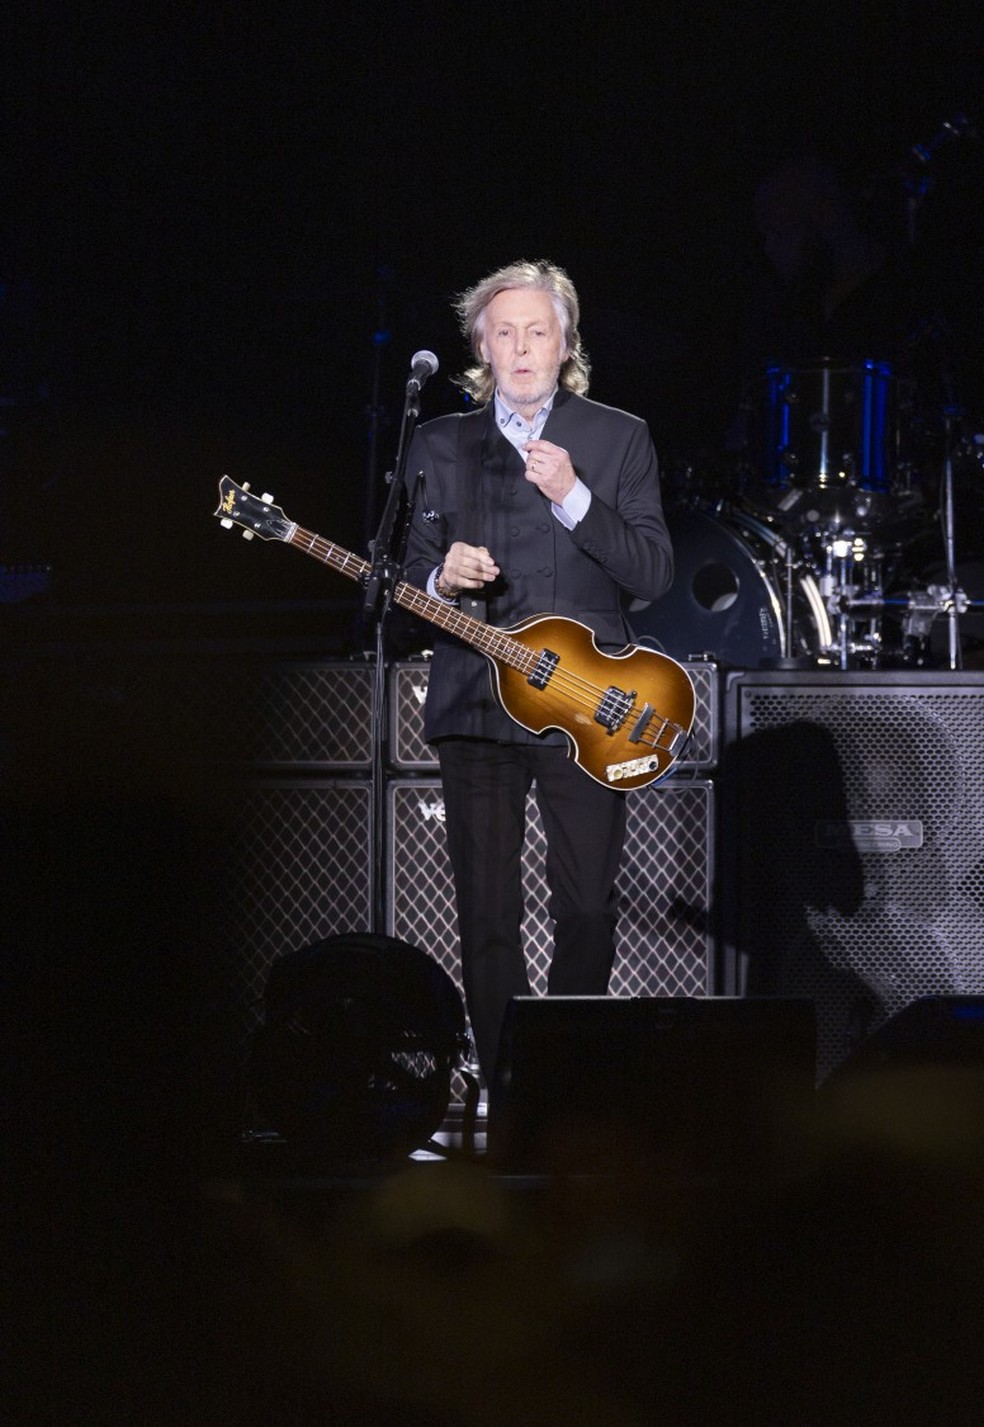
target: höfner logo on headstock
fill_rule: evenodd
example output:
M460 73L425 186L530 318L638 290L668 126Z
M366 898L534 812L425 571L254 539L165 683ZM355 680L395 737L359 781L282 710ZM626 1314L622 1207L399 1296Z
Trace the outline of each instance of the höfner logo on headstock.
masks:
M893 853L903 850L913 850L921 848L924 842L923 823L917 819L886 819L870 820L820 821L816 824L816 846L829 850L842 850L852 846L859 852Z

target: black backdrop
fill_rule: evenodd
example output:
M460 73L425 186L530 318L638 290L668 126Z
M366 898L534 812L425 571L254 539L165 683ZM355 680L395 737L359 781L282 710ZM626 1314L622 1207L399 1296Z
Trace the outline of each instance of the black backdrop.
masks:
M273 492L297 519L361 549L380 473L392 459L408 357L421 346L437 351L443 367L426 392L425 415L454 407L462 354L447 299L482 273L517 256L549 256L566 265L580 288L596 395L647 416L666 465L716 447L732 401L743 311L762 260L750 210L754 183L779 156L811 144L829 154L881 230L901 235L899 166L956 114L980 123L981 23L964 4L832 0L816 8L694 5L472 7L438 3L242 4L233 9L110 0L98 7L40 0L10 18L4 124L8 171L0 220L4 380L8 403L0 561L50 560L62 604L311 599L348 593L294 557L249 556L211 521L216 476L226 471ZM931 262L953 274L961 316L976 333L981 304L981 146L973 137L940 148L919 225Z
M596 395L647 416L665 465L715 445L730 408L743 311L762 261L749 209L756 180L783 153L811 143L829 152L885 231L898 233L899 165L956 113L980 123L980 23L965 0L826 0L819 5L474 5L343 0L327 3L35 0L5 13L0 111L0 563L50 561L54 576L39 626L60 656L31 662L32 604L0 604L0 636L22 631L0 679L0 897L4 910L4 1001L13 1083L3 1122L17 1202L8 1226L23 1333L10 1361L28 1372L29 1414L63 1422L112 1420L122 1388L146 1421L182 1416L180 1385L193 1395L204 1314L190 1300L197 1209L175 1210L194 1175L228 1177L235 1142L227 1121L235 1061L227 1023L228 967L218 954L233 837L220 769L195 767L194 754L236 760L240 720L203 751L194 697L128 698L133 635L148 691L168 682L153 642L173 628L214 638L253 627L259 603L313 608L309 622L332 653L353 625L326 605L348 592L335 577L288 551L243 546L211 517L223 471L275 493L294 518L354 547L365 543L369 498L392 455L410 354L422 347L438 352L442 372L425 390L425 415L457 404L449 379L463 359L447 300L483 272L521 255L548 256L568 267L581 292ZM970 138L942 149L920 218L931 263L952 275L961 322L978 333L981 298L981 147ZM228 1304L218 1316L220 1382L249 1395L257 1373L225 1340ZM297 1385L272 1374L278 1413ZM75 629L94 636L94 653L76 656Z

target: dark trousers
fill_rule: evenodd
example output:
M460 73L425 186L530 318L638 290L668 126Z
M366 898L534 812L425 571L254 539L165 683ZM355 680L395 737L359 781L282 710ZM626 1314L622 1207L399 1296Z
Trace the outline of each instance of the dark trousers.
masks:
M546 874L555 945L548 976L548 993L562 995L605 995L614 958L616 903L614 888L625 838L625 795L598 784L569 759L563 746L503 744L483 740L445 739L439 745L448 847L454 875L463 983L479 1063L486 1084L492 1076L505 1009L513 996L531 994L523 942L522 855L527 794L533 785L547 840Z

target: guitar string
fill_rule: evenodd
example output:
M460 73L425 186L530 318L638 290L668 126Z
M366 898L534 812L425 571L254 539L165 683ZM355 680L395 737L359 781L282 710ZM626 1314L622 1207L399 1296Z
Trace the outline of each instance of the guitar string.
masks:
M577 676L558 669L551 677L551 685L559 690L575 706L579 705L592 714L602 703L607 692L581 679L580 688L576 682ZM677 735L684 732L682 727L653 708L650 716L658 726L656 733L643 733L638 740L640 744L657 749L664 749L660 741L668 730ZM645 712L645 706L641 707L634 701L625 711L623 723L641 718Z
M549 683L562 693L575 707L580 706L590 713L599 707L608 691L559 664L549 675ZM368 570L367 563L324 538L296 527L291 542L343 574L351 573L344 567L353 561L356 566L355 579ZM506 629L500 630L493 626L487 626L489 633L486 642L504 649L510 645L523 652L520 660L511 660L502 653L499 657L510 667L522 672L534 669L545 651L532 651ZM639 743L657 750L668 752L659 742L668 730L678 735L687 733L682 726L654 709L651 716L659 725L656 734L642 734ZM397 586L397 593L405 592L407 606L413 610L433 607L432 597L406 581ZM456 622L463 627L474 621L459 611L449 609L441 624L453 633ZM626 711L624 721L640 719L645 712L634 700Z

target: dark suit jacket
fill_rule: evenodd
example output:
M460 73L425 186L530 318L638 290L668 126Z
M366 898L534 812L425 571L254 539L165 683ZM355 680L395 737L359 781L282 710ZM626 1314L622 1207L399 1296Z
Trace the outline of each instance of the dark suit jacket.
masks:
M571 532L554 516L549 502L525 477L523 459L495 426L493 404L468 414L440 417L417 428L408 456L408 481L420 470L424 475L408 543L405 578L422 588L453 540L486 545L502 572L486 598L488 622L503 627L533 614L557 614L577 619L594 630L601 648L619 649L632 639L622 611L627 599L646 605L666 590L672 579L671 545L662 513L656 457L645 421L561 390L541 435L569 452L576 473L593 494L588 514ZM425 716L425 736L430 740L451 734L518 741L536 740L505 715L493 700L487 660L461 642L436 631Z

